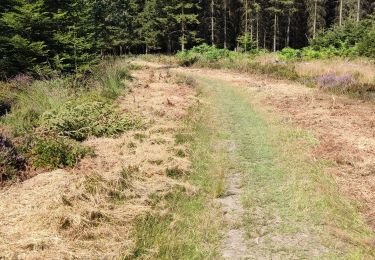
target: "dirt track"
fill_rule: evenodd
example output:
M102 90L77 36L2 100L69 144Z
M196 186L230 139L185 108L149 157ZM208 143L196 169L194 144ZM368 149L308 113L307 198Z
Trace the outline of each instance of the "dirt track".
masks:
M223 80L239 87L245 87L250 95L255 95L259 97L259 105L272 110L281 115L286 120L291 122L297 126L311 131L320 143L316 148L314 156L335 162L334 166L330 167L329 171L334 175L337 182L342 191L358 202L369 224L375 228L375 104L345 97L333 95L317 89L311 89L294 82L270 79L265 76L249 75L226 71L202 69L192 69L178 68L177 71L189 73L193 75L203 75L210 78Z
M197 68L180 68L172 68L172 70L179 73L187 73L194 76L202 76L218 80L222 80L238 87L245 87L251 96L258 96L260 106L270 109L279 114L286 120L293 123L297 126L312 132L318 141L314 156L331 161L335 163L329 170L334 176L341 190L350 197L357 201L368 223L375 229L375 103L339 96L317 89L308 88L298 83L284 80L277 80L261 75L248 75L231 71ZM143 64L155 68L159 68L164 66L155 63L143 62Z

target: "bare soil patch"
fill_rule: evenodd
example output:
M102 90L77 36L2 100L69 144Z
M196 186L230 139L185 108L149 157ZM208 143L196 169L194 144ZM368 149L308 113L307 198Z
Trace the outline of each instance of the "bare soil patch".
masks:
M193 90L188 86L175 83L175 79L166 70L156 71L151 68L145 68L134 72L135 79L131 93L118 100L120 107L125 111L141 117L145 125L143 130L130 131L118 138L92 138L85 143L96 150L96 157L83 159L76 168L45 173L0 191L0 219L2 220L0 228L0 258L35 259L57 258L102 259L114 259L131 253L135 242L131 236L132 222L134 218L151 210L150 197L169 193L178 188L190 193L194 193L194 187L167 176L167 169L177 169L181 172L189 171L190 161L176 152L188 149L182 144L177 144L174 137L179 128L181 119L194 101Z

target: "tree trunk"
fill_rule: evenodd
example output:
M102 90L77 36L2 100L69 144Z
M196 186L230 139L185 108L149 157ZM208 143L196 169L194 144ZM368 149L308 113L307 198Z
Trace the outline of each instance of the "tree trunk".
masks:
M342 26L343 16L343 0L340 0L339 15L339 26Z
M224 0L224 47L226 50L227 46L227 0Z
M266 32L267 31L263 30L263 48L266 49Z
M250 21L250 38L252 42L253 40L253 21L251 16Z
M277 13L275 13L274 20L274 30L273 45L273 51L276 52L277 48L276 44L277 46Z
M181 51L184 52L185 50L185 24L184 17L183 18L181 24L181 30L182 34L181 43ZM182 4L182 16L184 16L184 11L184 7Z
M291 14L289 11L288 16L287 31L286 43L286 47L289 47L290 41L290 30L291 18Z
M172 51L171 41L171 37L169 33L168 36L168 54L171 55Z
M313 29L313 38L314 40L316 36L317 20L317 1L319 0L315 0L314 7L314 14Z
M214 0L211 0L211 43L213 47L214 45Z
M248 0L245 0L245 37L249 36L248 35ZM245 40L245 54L247 51L247 37Z
M248 32L248 0L245 0L245 34L249 33Z
M361 7L361 0L357 0L357 19L356 19L358 23L360 21L360 17Z
M257 49L259 49L259 14L257 14L256 21L256 35Z

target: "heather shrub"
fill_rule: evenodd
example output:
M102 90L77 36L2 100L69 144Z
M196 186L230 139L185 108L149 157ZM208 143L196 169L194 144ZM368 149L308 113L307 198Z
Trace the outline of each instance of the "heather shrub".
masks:
M8 85L9 84L1 84L0 82L0 117L5 115L10 112L12 106L14 101L13 95Z
M81 159L87 155L92 155L94 154L92 149L87 147L82 146L81 144L73 140L67 138L57 137L52 136L50 137L39 137L34 139L31 145L32 146L31 153L30 157L32 165L37 168L48 168L53 169L65 167L72 167Z
M24 158L20 155L18 153L16 149L12 143L9 139L0 134L0 182L14 179L18 177L21 171L25 170L26 163Z
M351 74L338 75L335 73L327 73L316 78L316 83L320 88L327 89L336 89L347 90L354 86L357 82L355 76Z
M90 136L94 136L98 137L105 136L116 136L127 130L133 129L139 124L138 120L130 118L129 116L124 116L117 110L115 106L104 102L96 101L88 101L84 102L74 101L70 101L56 109L45 112L41 117L38 131L44 133L52 133L59 136L65 136L78 141L86 140Z

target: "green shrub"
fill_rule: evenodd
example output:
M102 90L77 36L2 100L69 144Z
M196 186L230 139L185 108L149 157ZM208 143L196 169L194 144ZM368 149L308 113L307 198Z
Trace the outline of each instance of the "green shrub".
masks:
M253 41L251 35L249 33L245 33L245 34L238 37L237 41L239 45L242 49L243 50L247 52L249 51L252 52L257 50L257 46L255 41Z
M232 59L238 56L238 53L233 52L226 49L220 49L210 45L202 44L203 45L196 46L188 51L182 52L178 52L176 55L179 61L179 65L184 66L190 66L198 62L206 62L211 63L223 60L224 59Z
M278 55L282 58L288 60L292 60L296 59L301 58L301 51L296 49L290 48L285 48L279 52Z
M375 40L374 42L375 36L375 24L368 33L364 35L358 46L358 50L361 55L373 58L375 58Z
M195 53L189 52L191 51L187 51L185 52L178 52L176 55L176 56L178 59L178 63L180 66L184 66L186 67L191 66L199 60L199 55Z
M78 141L82 141L86 139L90 136L94 136L98 137L105 136L115 136L122 133L127 130L135 128L139 123L138 121L129 117L122 116L115 106L104 102L95 101L87 102L82 102L78 101L70 101L57 109L46 112L41 116L39 131L45 133L52 133L59 136L66 136Z
M324 30L318 33L316 37L310 42L312 47L320 49L323 48L330 48L332 47L336 49L345 49L354 47L357 43L361 42L362 39L367 33L371 27L372 21L368 20L363 20L358 23L354 21L350 22L346 22L343 26L335 26L327 30Z
M93 149L86 147L82 147L79 143L74 141L67 138L55 137L43 137L41 138L37 138L33 140L31 154L31 161L33 166L37 168L49 168L53 169L65 167L72 167L81 159L87 155L93 155Z
M26 163L24 158L18 154L17 150L9 139L0 134L0 183L4 181L10 180L14 179L18 177L20 172L21 171L25 170Z

